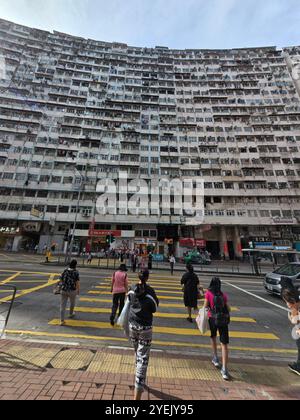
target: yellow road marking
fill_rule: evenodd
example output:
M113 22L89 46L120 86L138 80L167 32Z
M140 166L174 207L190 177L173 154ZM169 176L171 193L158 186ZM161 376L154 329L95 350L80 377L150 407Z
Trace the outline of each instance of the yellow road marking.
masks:
M15 272L15 274L10 277L5 279L5 280L0 281L0 285L3 285L9 283L21 274L21 272Z
M79 300L83 302L98 303L108 303L112 304L112 299L93 298L80 298ZM159 307L173 308L177 308L184 309L184 305L182 304L177 304L167 303L169 304L160 303ZM233 312L237 312L241 310L240 309L236 307L231 307L231 311Z
M110 336L104 337L90 335L57 333L29 331L23 330L7 330L5 333L13 335L25 335L39 337L65 338L68 339L78 339L98 341L113 341L125 343L128 343L128 339L124 338L108 337ZM232 346L231 344L230 349L235 351L250 352L257 352L269 354L271 353L282 354L287 354L296 355L298 350L285 349L273 348L250 347L246 347ZM205 349L211 349L211 345L191 343L175 342L154 340L152 344L156 345L170 347L170 346Z
M59 273L38 272L22 271L22 275L27 275L34 274L39 275L50 276L55 275L53 276L58 276L61 274ZM0 273L16 273L16 270L12 271L13 270L0 270Z
M166 334L192 336L203 336L210 337L211 333L207 332L205 335L201 335L198 329L177 328L165 327L156 327L156 325L153 329L154 333ZM277 336L271 333L258 333L250 332L230 331L230 337L233 338L258 339L267 340L280 340ZM105 322L87 321L70 320L66 321L66 326L75 327L89 328L100 329L110 329L112 328L110 324ZM56 326L60 325L60 319L49 321L49 325ZM115 329L120 329L122 328L115 327Z
M47 283L33 288L24 290L19 293L17 293L16 298L18 298L42 289L53 285L57 283L57 280L53 280L53 278L56 276L53 274L51 274L49 279ZM12 296L11 296L4 298L0 299L0 303L3 303L11 300Z
M108 308L104 308L84 307L78 307L74 310L79 313L83 313L104 314L110 314L112 309ZM187 318L187 314L170 313L166 313L158 312L154 314L154 316L160 318L172 318L185 319ZM255 319L244 317L231 317L231 321L233 322L252 323L256 323Z
M163 300L174 300L178 301L183 300L178 297L170 296L158 296L158 299ZM108 293L97 291L91 291L87 293L91 295L100 295L104 296L106 295L110 295L112 294L108 292Z
M183 295L183 294L182 290L181 292L174 290L174 288L168 288L172 290L169 290L155 289L156 292L166 293L170 293ZM103 292L108 291L106 292L110 292L110 287L104 286L97 286L94 288L103 290Z

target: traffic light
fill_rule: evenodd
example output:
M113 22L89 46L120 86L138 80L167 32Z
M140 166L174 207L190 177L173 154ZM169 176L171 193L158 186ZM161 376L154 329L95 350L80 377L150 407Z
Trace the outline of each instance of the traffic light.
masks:
M114 236L115 235L111 235L111 243L114 243L116 240Z
M109 246L111 242L111 237L112 236L108 235L106 237L106 242Z

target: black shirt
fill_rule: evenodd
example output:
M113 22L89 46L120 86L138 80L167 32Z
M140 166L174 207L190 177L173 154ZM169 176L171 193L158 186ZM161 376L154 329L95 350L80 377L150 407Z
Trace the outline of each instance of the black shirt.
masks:
M147 285L138 284L133 287L128 296L131 304L129 318L129 322L134 324L135 323L141 326L146 327L151 327L153 323L153 315L157 310L158 304L159 306L159 301L153 288Z

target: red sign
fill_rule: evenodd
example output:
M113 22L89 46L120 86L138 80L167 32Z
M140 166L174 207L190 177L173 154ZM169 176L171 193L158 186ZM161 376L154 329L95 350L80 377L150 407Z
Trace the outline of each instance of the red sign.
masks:
M180 245L184 247L194 247L195 245L195 240L192 238L183 238L185 239L180 239Z
M89 236L96 237L105 237L109 235L112 235L117 238L118 237L120 238L122 235L122 231L103 230L102 230L90 230L89 232Z
M196 239L195 241L195 245L198 247L202 248L206 248L206 240L200 240Z
M183 238L185 239L180 239L180 245L184 247L193 247L206 248L206 240L201 239L187 238Z

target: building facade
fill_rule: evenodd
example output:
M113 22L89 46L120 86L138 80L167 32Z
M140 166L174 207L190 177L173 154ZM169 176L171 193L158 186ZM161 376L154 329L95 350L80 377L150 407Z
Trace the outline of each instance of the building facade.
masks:
M51 33L0 20L0 248L17 250L56 244L56 251L64 251L66 236L70 235L76 218L75 247L82 251L90 242L94 250L104 248L106 235L115 232L115 247L144 247L152 244L159 253L167 253L170 246L181 256L188 239L195 244L200 243L215 257L241 257L243 248L252 241L296 248L300 241L300 46L280 50L275 47L223 50L171 50L165 47L140 48L79 38L56 32ZM142 207L134 214L101 215L96 208L98 194L96 188L99 179L117 179L120 172L127 172L129 181L142 179L148 182L158 177L183 179L201 177L205 183L204 222L197 226L189 226L183 214L144 213Z

